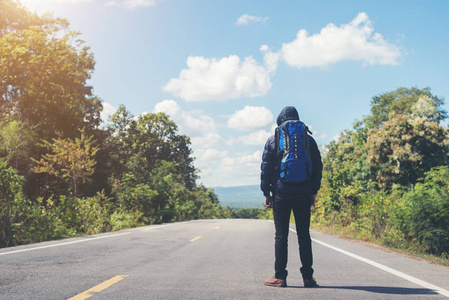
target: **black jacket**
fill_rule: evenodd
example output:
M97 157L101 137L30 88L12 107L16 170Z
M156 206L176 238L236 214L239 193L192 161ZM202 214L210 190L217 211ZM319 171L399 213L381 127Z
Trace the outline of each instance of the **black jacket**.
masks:
M322 171L323 166L321 160L321 156L317 145L314 139L310 135L309 138L310 152L313 166L311 179L302 183L297 184L285 183L279 180L279 175L276 169L278 163L275 143L276 143L274 135L273 134L266 142L262 158L261 169L261 189L264 195L274 194L275 192L288 193L299 193L316 194L320 188L321 185ZM294 107L285 107L278 116L277 121L278 126L283 122L289 120L299 120L299 115Z

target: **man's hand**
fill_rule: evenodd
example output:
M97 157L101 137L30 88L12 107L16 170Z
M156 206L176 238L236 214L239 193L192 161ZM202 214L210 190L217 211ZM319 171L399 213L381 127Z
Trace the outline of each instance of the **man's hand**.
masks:
M272 208L272 197L270 196L265 196L265 205L267 209Z
M315 205L316 201L316 196L318 195L314 194L312 195L311 196L311 207L313 207Z

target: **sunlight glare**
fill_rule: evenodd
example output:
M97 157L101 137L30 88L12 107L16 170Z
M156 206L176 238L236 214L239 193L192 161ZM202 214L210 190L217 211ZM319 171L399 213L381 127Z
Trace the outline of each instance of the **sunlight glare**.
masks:
M68 4L74 4L92 2L92 0L21 0L21 3L31 11L33 12L42 13L47 12L49 11L54 12L55 9Z

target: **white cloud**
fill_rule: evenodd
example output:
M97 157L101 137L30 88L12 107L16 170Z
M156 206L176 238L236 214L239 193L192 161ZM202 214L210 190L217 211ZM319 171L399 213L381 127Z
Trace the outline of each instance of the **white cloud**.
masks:
M109 7L119 6L120 3L117 1L113 1L113 0L111 1L106 1L104 4L104 6Z
M350 23L344 24L339 27L333 24L329 24L318 33L310 36L305 29L298 31L296 39L291 42L282 44L282 49L275 53L266 45L262 45L259 50L264 52L264 66L260 65L251 57L246 57L243 61L236 55L231 55L220 59L197 56L191 56L187 58L187 68L180 71L179 78L173 78L163 87L164 91L168 92L187 101L192 102L235 99L243 97L256 97L265 95L272 87L270 78L276 71L279 61L283 60L289 65L300 68L305 67L325 67L333 63L346 60L360 61L367 65L397 65L402 54L396 46L387 42L380 33L375 33L367 13L360 13Z
M238 25L246 25L250 23L260 22L264 22L268 20L268 17L250 16L252 15L244 14L238 18L235 24Z
M243 137L245 139L241 142L245 145L265 145L266 142L269 137L273 135L273 133L272 132L268 132L264 130L259 130L257 131L252 133L248 135Z
M187 68L182 70L177 78L172 78L162 89L189 102L236 99L244 97L256 97L265 95L272 88L271 78L275 73L280 60L284 61L289 65L300 68L307 67L325 67L331 64L346 60L359 61L366 65L397 65L402 54L398 47L387 42L380 33L375 33L367 13L360 13L350 23L344 24L339 27L330 23L317 34L311 35L304 29L298 31L296 39L288 43L283 43L280 51L274 52L266 45L262 45L259 50L264 53L264 65L260 65L250 56L242 60L236 55L220 58L207 58L199 56L191 56L187 58ZM249 16L242 19L247 20Z
M262 152L258 151L253 153L245 152L233 152L222 150L223 140L217 130L217 126L213 118L204 114L200 111L184 111L175 100L165 100L156 104L153 113L163 112L169 115L172 120L179 126L180 133L185 134L191 137L193 156L196 158L194 164L196 168L200 170L200 181L207 186L233 186L251 184L257 184L260 176L260 165ZM259 130L241 138L243 145L262 145L270 135L263 130ZM261 107L255 107L255 111L250 107L245 107L242 111L248 113L258 114L261 119L271 122L273 117L268 109ZM245 126L253 126L249 124Z
M206 115L202 115L201 112L191 112L183 111L176 101L172 100L164 100L156 104L154 109L154 113L163 112L169 115L171 119L175 121L175 122L183 133L191 137L197 137L216 132L216 125L214 119L211 117Z
M37 1L33 0L25 0L24 3L34 3L38 4L49 3L71 3L75 4L82 3L91 2L94 0L41 0Z
M109 1L105 1L103 5L109 7L124 7L130 9L135 9L141 7L149 7L157 5L157 3L161 1L162 0L111 0Z
M327 138L327 134L324 133L320 134L317 133L315 136L313 136L316 141L322 140Z
M196 157L195 166L198 168L203 171L206 170L206 171L210 169L209 166L211 166L216 167L222 159L226 158L229 155L227 151L221 151L216 149L210 148L205 148L201 149L197 149L195 152Z
M55 5L68 4L79 4L93 2L93 0L37 0L22 0L19 2L32 11L36 11L40 13L43 12L53 9Z
M268 70L261 66L251 57L247 57L242 61L237 55L231 55L220 59L195 56L188 57L187 62L188 69L183 69L180 73L179 78L173 78L162 88L166 91L189 102L196 102L214 100L221 100L236 99L242 97L255 97L265 95L271 87L270 74Z
M202 150L196 152L197 158L196 163L198 163L199 168L201 171L200 175L203 183L207 186L232 186L251 185L258 184L260 176L260 167L262 152L258 151L251 153L237 153L232 156L226 151L220 151L211 149L213 150Z
M327 138L327 134L323 133L318 132L320 131L313 130L312 125L308 125L306 124L311 132L313 137L316 141L325 139Z
M184 111L175 100L165 100L156 104L153 113L163 112L169 115L172 120L179 126L180 133L185 134L191 137L193 156L196 158L194 164L196 168L200 170L200 181L207 186L232 186L250 184L257 184L260 174L261 150L253 153L243 152L232 153L219 148L223 144L223 140L217 131L217 126L213 118L205 115L200 111ZM241 138L243 145L262 145L269 136L268 132L260 130ZM261 108L256 108L254 113L260 115L262 119L267 119L271 122L273 118L270 111L263 107ZM241 111L251 112L252 108L250 107Z
M171 119L178 125L180 133L185 134L191 138L192 148L195 149L215 147L221 144L222 140L221 136L217 132L217 127L213 118L203 114L199 111L183 111L176 101L172 100L165 100L156 104L153 113L163 112L170 116Z
M265 53L264 56L264 60L265 66L268 72L272 73L274 75L275 72L277 68L278 62L280 58L280 53L273 53L267 45L262 45L259 50Z
M132 9L140 7L147 7L154 6L158 3L157 2L156 0L124 0L123 3L124 6L130 9Z
M237 111L228 119L227 126L230 128L238 130L249 131L265 128L271 124L273 120L273 115L269 109L265 107L245 106L244 109Z
M129 9L133 9L141 7L149 7L157 5L158 1L159 2L163 0L22 0L22 3L30 9L34 11L35 10L47 10L52 8L56 5L65 4L72 4L93 3L98 2L107 7L124 7Z
M324 67L330 64L345 60L361 61L367 65L373 65L377 64L386 65L397 65L401 52L396 46L387 42L380 33L375 33L370 20L367 14L362 12L357 15L349 24L345 24L338 27L333 24L329 24L325 27L321 29L320 33L309 36L308 32L303 29L298 31L296 39L289 43L284 43L280 52L281 58L288 64L299 68L306 67Z
M247 135L235 138L232 137L228 139L226 143L231 146L232 146L236 144L240 144L252 146L256 145L263 146L271 135L273 135L273 132L268 132L264 130L258 130Z
M207 149L217 147L222 144L222 138L218 133L212 132L214 133L208 133L204 135L191 138L192 146L193 149Z
M115 107L110 104L106 102L103 102L102 105L103 105L103 109L100 115L101 120L106 123L108 122L108 117L113 115L117 110Z
M107 0L109 1L105 1L103 5L107 7L124 7L130 9L135 9L141 7L149 7L157 5L157 3L161 1L162 0Z

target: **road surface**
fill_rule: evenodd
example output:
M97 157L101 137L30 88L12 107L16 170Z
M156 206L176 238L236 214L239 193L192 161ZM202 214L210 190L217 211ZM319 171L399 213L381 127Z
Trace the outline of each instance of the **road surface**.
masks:
M42 243L11 248L0 249L0 299L87 299L148 299L449 299L449 269L313 231L314 269L319 288L304 288L302 283L296 235L292 226L289 242L288 288L277 288L264 286L264 281L273 276L274 252L274 224L265 220L202 220L144 227L118 232Z

